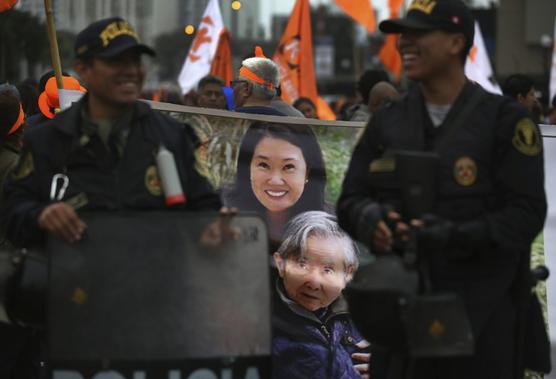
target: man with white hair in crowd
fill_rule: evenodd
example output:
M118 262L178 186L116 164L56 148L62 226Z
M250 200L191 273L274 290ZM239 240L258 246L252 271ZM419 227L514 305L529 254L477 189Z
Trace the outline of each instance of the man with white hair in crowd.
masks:
M236 106L235 111L246 113L284 116L286 115L270 105L271 101L276 95L279 82L279 73L277 65L270 59L265 57L261 49L258 45L255 49L255 57L245 59L242 63L237 79L232 81L232 85L234 97L234 102Z

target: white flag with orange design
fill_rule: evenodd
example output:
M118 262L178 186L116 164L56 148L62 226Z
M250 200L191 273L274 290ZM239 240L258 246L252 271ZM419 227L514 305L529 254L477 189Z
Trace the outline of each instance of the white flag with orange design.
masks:
M218 0L210 0L204 13L196 34L178 78L178 82L184 95L195 88L199 80L210 72L213 59L216 53L220 35L224 27Z
M478 83L487 91L498 94L503 94L499 86L495 80L490 62L479 25L476 21L475 23L475 33L473 46L467 58L465 69L466 76L471 80Z

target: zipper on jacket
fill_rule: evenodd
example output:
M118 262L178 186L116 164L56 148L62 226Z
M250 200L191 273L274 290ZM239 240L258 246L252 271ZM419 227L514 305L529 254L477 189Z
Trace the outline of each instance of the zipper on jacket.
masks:
M331 336L330 333L324 324L322 324L320 328L321 330L328 340L330 340Z

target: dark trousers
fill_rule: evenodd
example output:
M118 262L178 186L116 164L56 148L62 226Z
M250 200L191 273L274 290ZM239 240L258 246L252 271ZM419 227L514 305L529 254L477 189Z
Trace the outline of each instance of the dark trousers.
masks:
M44 349L43 342L44 340L38 331L31 329L0 323L0 378L5 379L41 379L46 378L45 367L42 366Z

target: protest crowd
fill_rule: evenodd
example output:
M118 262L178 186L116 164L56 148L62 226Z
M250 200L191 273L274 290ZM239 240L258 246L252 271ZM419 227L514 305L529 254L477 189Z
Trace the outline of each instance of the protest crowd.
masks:
M137 378L213 378L217 375L136 374L151 364L216 358L161 351L126 361L126 341L112 330L115 349L91 345L91 356L65 370L59 318L95 321L67 308L55 312L57 291L65 288L59 278L82 264L82 252L93 247L121 255L118 267L107 267L98 281L67 292L72 304L87 304L117 270L122 286L110 290L122 299L148 297L168 316L146 321L169 330L156 342L145 340L137 345L165 346L165 342L198 339L203 346L234 350L234 342L203 339L203 326L189 322L187 309L176 318L173 301L201 291L201 285L181 286L176 267L165 266L168 292L151 296L151 278L137 278L122 251L133 251L134 266L152 249L188 266L186 246L195 246L216 270L238 270L238 282L251 281L246 259L263 259L268 286L238 293L242 301L269 312L237 318L235 312L207 313L203 322L240 330L247 325L263 325L242 337L249 346L251 336L270 331L263 351L218 361L223 378L376 379L447 379L516 378L550 372L550 350L544 318L534 286L546 278L541 270L531 270L531 244L543 229L547 213L543 142L539 124L556 124L556 95L550 104L542 104L534 80L519 72L505 79L497 95L465 75L465 63L474 45L475 20L463 0L412 0L401 18L392 17L377 24L379 30L392 39L400 65L398 73L387 65L364 71L354 84L358 98L337 97L328 101L319 95L314 75L279 47L272 57L256 44L237 70L221 62L227 49L216 51L220 64L207 65L202 73L190 69L197 59L189 55L176 82L165 82L156 88L145 88L144 55L156 59L156 50L142 42L134 26L118 15L91 23L75 37L73 67L46 71L39 80L16 83L0 80L0 379L128 378L122 374L93 374L118 367L119 358ZM193 220L191 230L163 229L156 220L165 215ZM280 47L295 37L302 50L307 42L296 20L288 22ZM228 304L226 291L235 291L233 282L208 293L207 305ZM291 18L309 20L309 0L297 0ZM261 223L255 230L237 227L243 215ZM253 258L245 256L260 234L264 248ZM122 238L110 241L110 225L122 225ZM243 254L234 265L227 260L233 245ZM194 280L218 283L219 279L200 274ZM140 330L143 324L132 319L123 322ZM250 372L250 355L261 359ZM35 283L43 275L45 289ZM137 293L124 293L133 284ZM105 225L94 217L108 217ZM141 223L125 223L135 216ZM156 246L172 246L171 253ZM87 335L101 334L91 327Z

